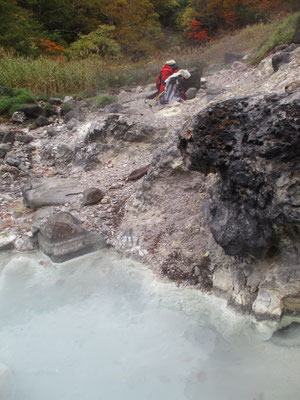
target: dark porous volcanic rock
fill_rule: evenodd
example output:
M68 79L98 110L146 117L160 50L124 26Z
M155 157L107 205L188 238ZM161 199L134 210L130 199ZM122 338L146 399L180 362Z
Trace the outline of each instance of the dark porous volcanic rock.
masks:
M152 135L154 131L154 128L137 121L130 120L130 119L120 115L116 114L109 114L105 120L96 121L96 122L92 124L89 130L85 139L85 143L92 142L101 141L101 143L106 143L122 141L128 142L132 142L151 141Z
M299 244L300 210L300 105L299 92L288 95L246 98L229 100L215 104L195 117L192 127L183 129L180 135L179 147L189 169L198 171L206 174L212 172L218 173L220 177L218 184L211 188L211 202L206 208L207 220L214 238L218 244L222 246L228 255L245 255L252 254L260 257L270 255L283 248L286 241L285 233L288 226L296 234L288 236L290 241Z
M40 249L51 258L52 261L57 262L63 262L76 257L107 247L105 238L98 233L87 231L81 227L81 222L68 212L60 212L50 217L40 228L38 235L38 240Z

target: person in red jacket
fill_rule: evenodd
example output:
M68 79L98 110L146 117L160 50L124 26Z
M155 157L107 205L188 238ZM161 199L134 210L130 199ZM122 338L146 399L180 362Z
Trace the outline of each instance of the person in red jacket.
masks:
M176 72L178 72L178 68L175 60L168 60L162 68L159 74L157 75L156 80L156 87L159 93L159 94L163 92L165 87L165 82L167 78L171 75Z

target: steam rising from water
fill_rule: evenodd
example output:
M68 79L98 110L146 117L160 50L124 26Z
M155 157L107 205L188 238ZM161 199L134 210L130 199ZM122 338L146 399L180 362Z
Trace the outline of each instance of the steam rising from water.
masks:
M0 400L209 400L271 400L296 399L299 395L299 348L283 347L271 342L262 341L270 332L271 327L264 325L255 327L251 318L239 317L227 309L224 301L203 295L197 291L178 288L174 285L160 282L142 265L121 259L113 252L99 252L62 264L52 264L41 254L17 256L0 260L0 362L5 363L0 369Z

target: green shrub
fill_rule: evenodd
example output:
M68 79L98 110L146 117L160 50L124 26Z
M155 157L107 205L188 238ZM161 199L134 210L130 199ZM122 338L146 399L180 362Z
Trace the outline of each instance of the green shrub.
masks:
M119 44L113 39L114 35L115 27L107 25L99 25L97 29L87 35L79 35L79 39L71 44L69 48L66 53L68 58L73 59L84 59L92 55L99 55L113 57L120 56L120 52L121 53Z
M0 99L0 115L2 114L11 115L22 105L31 103L35 102L36 98L29 90L25 89L13 89L12 92L12 96L1 96Z

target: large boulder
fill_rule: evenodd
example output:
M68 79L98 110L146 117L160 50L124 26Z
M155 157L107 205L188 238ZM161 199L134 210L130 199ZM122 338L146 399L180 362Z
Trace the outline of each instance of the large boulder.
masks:
M182 85L185 92L187 92L189 88L194 88L198 90L200 89L201 85L202 70L198 68L190 68L189 71L191 75L190 78L186 79L183 79Z
M82 193L82 189L77 181L69 179L37 179L27 183L27 184L22 187L22 193L24 200L25 204L29 207L33 209L37 209L41 207L48 206L65 204L66 203L77 202L78 196Z
M53 262L62 262L106 247L106 240L101 234L88 231L81 227L81 222L68 212L60 212L50 217L40 228L38 235L38 239L40 250L50 257Z
M214 105L198 115L191 127L185 127L181 133L179 145L185 161L189 169L205 173L218 173L220 180L211 190L211 202L206 209L207 220L214 238L228 255L246 255L250 253L258 256L271 255L282 249L287 242L292 242L291 248L299 243L300 215L299 168L300 146L300 100L296 92L289 95L247 98L224 101Z

